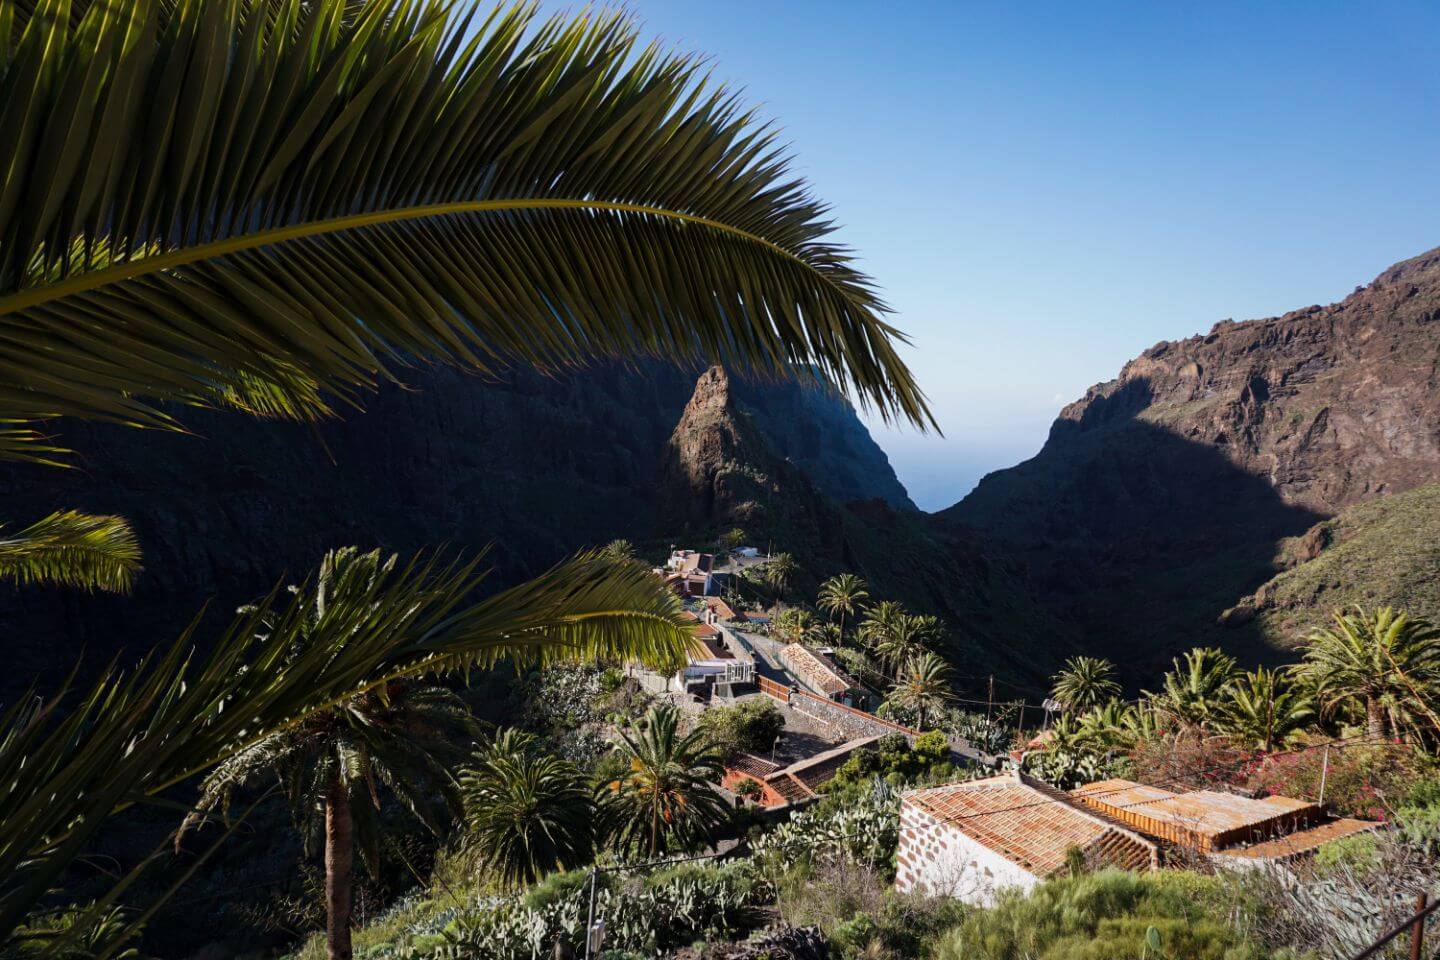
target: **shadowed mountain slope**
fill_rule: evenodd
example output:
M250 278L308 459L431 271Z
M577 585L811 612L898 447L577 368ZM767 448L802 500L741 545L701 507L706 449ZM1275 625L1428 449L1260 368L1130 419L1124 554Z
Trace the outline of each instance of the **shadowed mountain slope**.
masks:
M669 438L694 388L697 372L658 364L642 368L598 367L551 379L523 370L496 384L441 367L416 370L410 389L384 387L359 411L318 428L261 422L228 412L186 411L191 436L69 421L58 422L58 436L85 458L81 469L65 471L20 465L0 469L0 491L6 522L27 523L61 506L126 516L134 522L144 550L146 570L130 598L0 585L0 621L15 683L68 666L82 651L97 664L122 646L135 653L172 637L210 600L213 617L312 567L328 547L352 543L403 551L443 545L472 552L491 543L500 581L515 581L579 549L620 537L640 539L656 528L656 477ZM783 424L766 442L804 467L813 486L834 496L910 503L888 462L846 402L833 396L806 397L796 384L744 384L747 400L760 423Z
M1037 599L1079 630L1088 648L1116 657L1137 675L1163 664L1174 651L1197 642L1220 642L1251 659L1273 658L1284 641L1279 624L1262 619L1223 629L1217 616L1274 574L1277 544L1351 505L1440 480L1440 255L1439 249L1396 265L1337 305L1309 307L1274 319L1218 323L1208 335L1157 345L1126 365L1117 379L1091 388L1082 400L1064 408L1040 454L1021 465L989 475L960 503L936 516L941 528L972 530L1020 560Z

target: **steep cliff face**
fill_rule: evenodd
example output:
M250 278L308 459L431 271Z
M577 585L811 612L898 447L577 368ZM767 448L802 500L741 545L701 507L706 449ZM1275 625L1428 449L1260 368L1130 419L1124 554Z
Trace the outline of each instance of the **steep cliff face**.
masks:
M1396 265L1337 305L1307 308L1273 319L1217 324L1209 334L1153 347L1060 414L1042 451L1030 461L986 477L972 494L937 518L944 527L976 529L1022 559L1031 586L1048 606L1080 627L1088 644L1146 670L1190 642L1224 642L1248 656L1264 657L1283 639L1252 622L1225 633L1216 616L1275 572L1276 545L1350 505L1440 479L1440 253L1439 249Z
M962 534L940 536L905 498L900 508L880 496L842 502L819 485L820 467L803 468L779 450L789 437L809 429L816 421L796 416L787 432L772 431L776 418L772 404L760 404L718 367L703 374L670 439L660 473L657 513L660 531L703 539L737 526L755 540L795 554L803 565L800 592L811 593L822 578L844 571L857 573L869 583L873 596L903 601L910 608L940 614L962 629L947 654L971 676L993 670L1014 677L1043 677L1069 651L1063 629L1016 587L1012 569L989 558L979 542ZM840 451L855 440L853 427L845 427L837 438Z
M111 597L0 585L0 624L16 682L68 664L82 651L97 662L121 646L135 652L174 636L207 600L219 616L288 576L305 573L328 547L351 543L407 551L444 544L472 552L490 543L501 580L516 580L579 548L618 537L641 538L656 530L657 476L670 437L694 388L696 372L655 365L637 371L607 366L551 380L526 371L494 384L445 369L422 370L408 389L384 388L359 412L318 429L258 422L225 412L185 411L190 436L63 422L60 438L84 456L83 468L70 471L19 467L0 469L4 521L23 524L61 506L131 517L144 546L146 570L133 597ZM868 435L836 438L841 449L870 450L869 459L841 465L815 480L847 495L904 499L904 490ZM810 429L865 430L851 412L848 424L829 399L806 401L793 384L742 387L756 416L780 419L808 410L830 411ZM797 435L776 435L776 447L806 463Z

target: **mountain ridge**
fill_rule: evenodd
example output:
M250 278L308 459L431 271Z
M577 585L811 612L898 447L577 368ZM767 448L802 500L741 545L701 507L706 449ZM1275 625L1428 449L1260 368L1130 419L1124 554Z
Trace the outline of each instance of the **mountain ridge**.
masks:
M1016 466L989 474L960 502L932 516L940 529L968 529L1017 559L1036 598L1077 628L1095 650L1125 659L1137 673L1156 668L1179 648L1198 642L1223 643L1252 660L1282 657L1285 640L1262 621L1222 628L1216 617L1278 573L1277 546L1354 505L1440 480L1440 248L1397 263L1341 301L1259 320L1218 322L1208 333L1154 345L1060 412L1040 453Z

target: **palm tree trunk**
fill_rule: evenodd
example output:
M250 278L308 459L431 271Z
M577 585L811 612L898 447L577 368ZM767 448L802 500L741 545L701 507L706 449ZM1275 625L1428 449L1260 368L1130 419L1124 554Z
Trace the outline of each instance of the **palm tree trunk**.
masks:
M327 947L329 960L352 960L351 925L352 896L351 877L353 858L353 830L348 794L336 773L332 775L325 799L325 856L327 924Z
M1366 700L1367 722L1367 735L1372 738L1383 738L1385 725L1383 706L1375 696L1367 696Z

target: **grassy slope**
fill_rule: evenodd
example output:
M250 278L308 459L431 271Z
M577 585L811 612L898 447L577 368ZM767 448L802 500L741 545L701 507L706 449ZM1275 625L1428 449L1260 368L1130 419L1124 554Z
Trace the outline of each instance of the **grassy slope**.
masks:
M1440 509L1440 484L1430 484L1410 491L1356 505L1319 525L1320 535L1328 537L1328 544L1318 555L1279 574L1257 592L1259 612L1255 622L1272 643L1290 645L1303 633L1327 620L1335 608L1354 603L1397 606L1433 620L1440 618ZM1295 558L1304 538L1293 538L1281 544L1282 561Z

